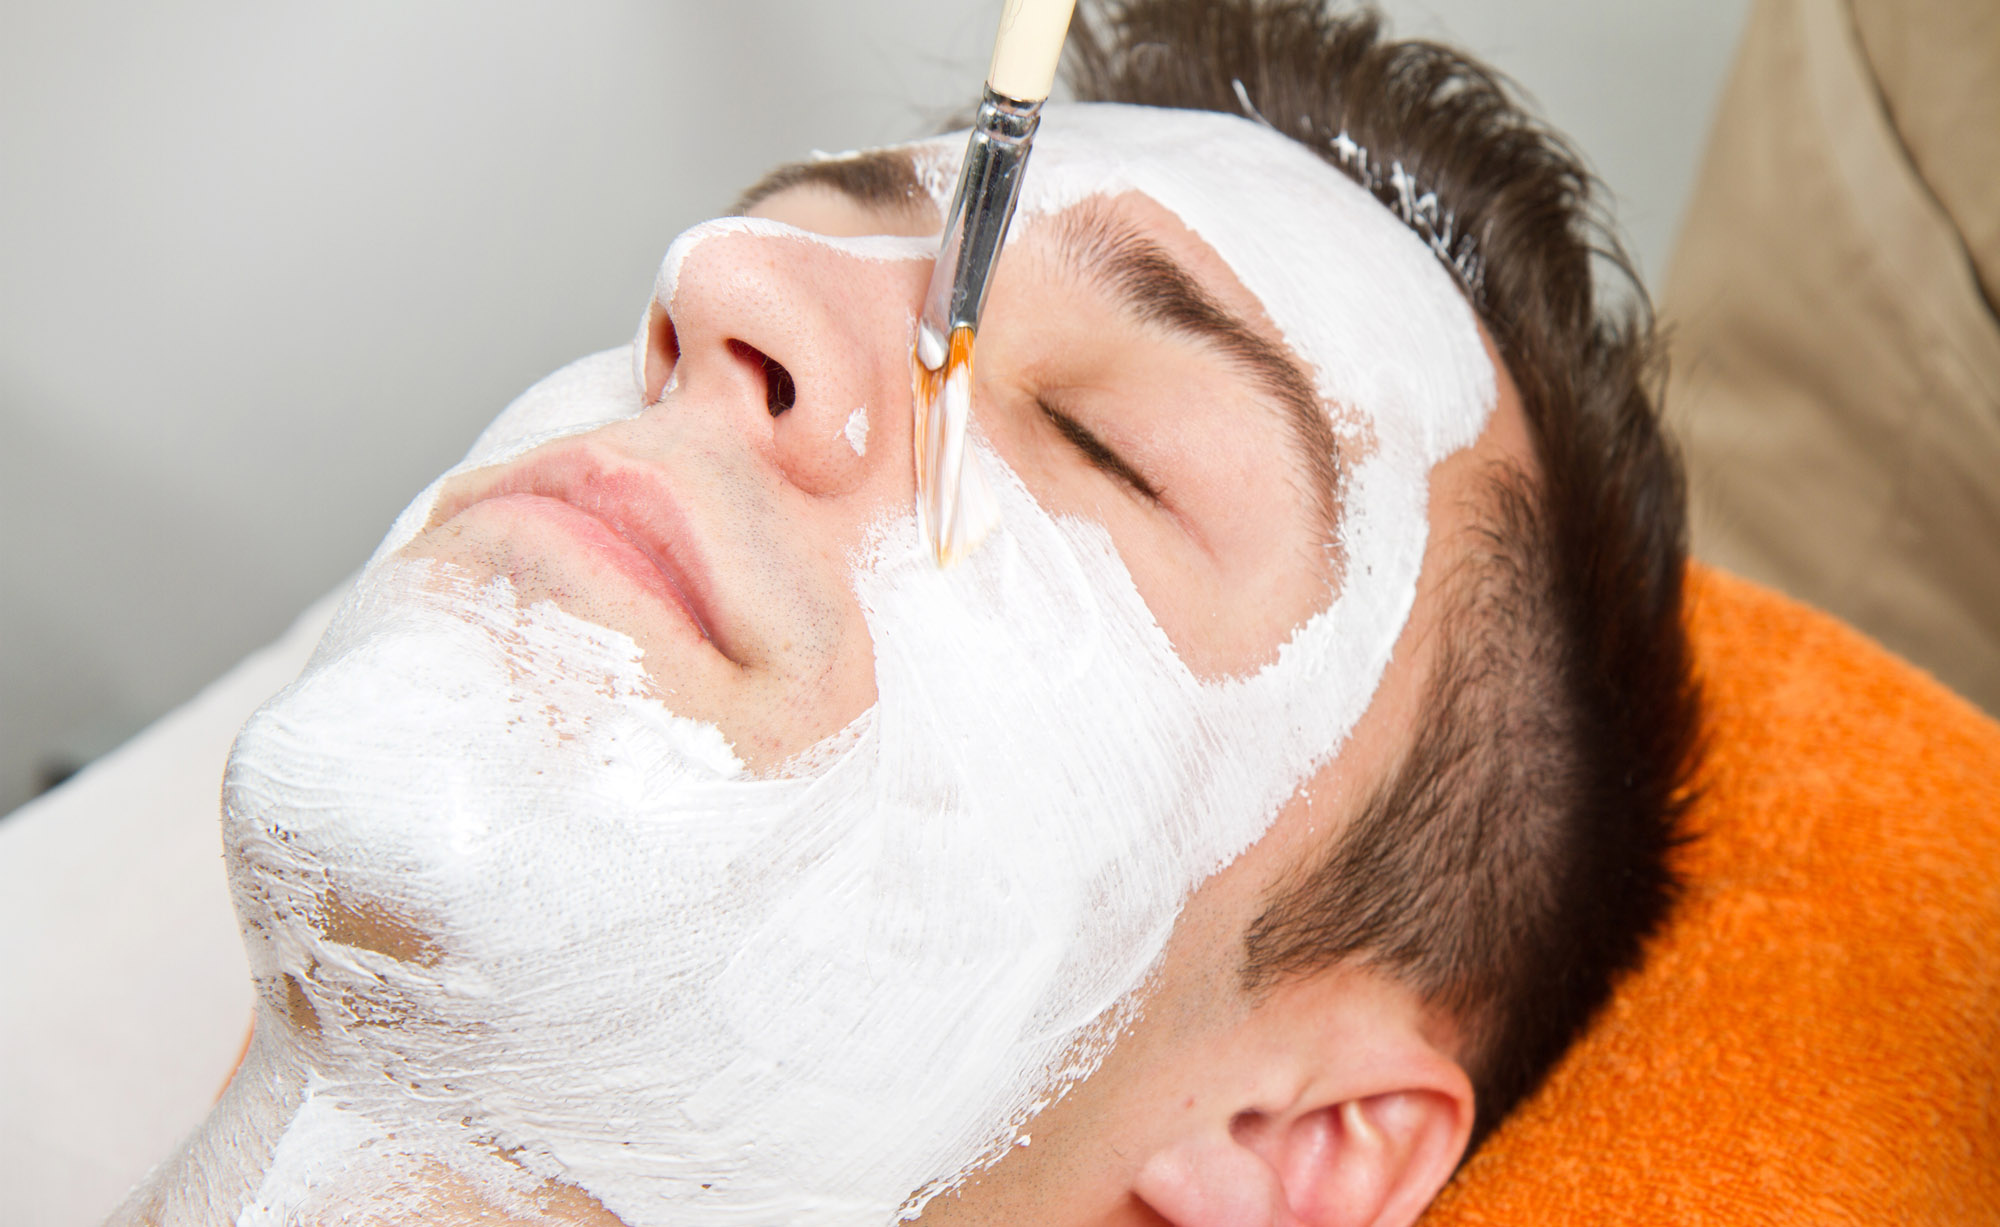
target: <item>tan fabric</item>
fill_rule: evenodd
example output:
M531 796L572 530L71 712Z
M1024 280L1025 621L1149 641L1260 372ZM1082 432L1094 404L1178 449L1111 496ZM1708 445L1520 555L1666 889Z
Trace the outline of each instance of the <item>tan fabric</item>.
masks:
M1967 242L1938 193L1991 240L2000 211L1991 186L1994 162L1945 175L1948 190L1924 181L1913 158L1941 167L1999 139L2000 124L1976 133L1955 130L2000 105L2000 39L1958 57L1987 65L1940 73L1957 84L1940 96L1915 60L1922 47L1948 47L1987 15L1955 25L1939 12L1991 7L1990 0L1923 0L1908 11L1931 15L1927 34L1897 26L1904 0L1863 0L1871 44L1892 60L1878 85L1853 14L1840 0L1756 0L1677 248L1663 301L1674 362L1667 413L1688 452L1696 552L1705 559L1786 590L1851 621L1988 709L2000 714L2000 325L1987 305ZM1941 100L1951 104L1935 125L1917 112ZM1894 90L1895 126L1883 100Z
M1853 15L1860 46L1894 128L1918 174L1952 222L1971 256L1989 305L2000 304L2000 4L1990 0L1853 0Z

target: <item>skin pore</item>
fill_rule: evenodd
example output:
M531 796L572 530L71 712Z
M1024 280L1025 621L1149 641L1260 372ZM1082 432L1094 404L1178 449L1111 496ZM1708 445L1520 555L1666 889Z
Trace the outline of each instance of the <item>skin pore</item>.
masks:
M676 713L715 723L751 768L770 771L861 714L875 699L870 637L846 585L850 560L876 519L906 512L911 499L908 336L930 269L924 258L870 261L775 231L711 236L686 257L670 315L656 305L645 332L645 414L448 482L429 525L405 554L448 561L632 636ZM926 1209L923 1222L1154 1223L1390 1223L1412 1221L1453 1170L1471 1124L1471 1091L1452 1054L1452 1032L1401 988L1358 968L1326 973L1248 997L1237 979L1242 934L1286 875L1314 861L1408 745L1455 571L1478 549L1481 494L1498 466L1531 467L1518 397L1496 356L1500 399L1478 441L1431 470L1429 536L1416 601L1371 704L1338 757L1298 791L1262 840L1192 895L1143 1000L1143 1015L1090 1078L1030 1123L1031 1142ZM975 426L1047 510L1100 522L1174 649L1201 677L1239 676L1261 667L1343 580L1336 533L1339 449L1369 443L1312 429L1267 358L1295 363L1260 306L1216 253L1153 199L1129 191L1021 224L995 279L975 363ZM534 495L539 473L567 465L598 485L631 482L673 509L670 595L631 562L631 541L600 540ZM756 202L751 214L827 236L932 235L938 222L928 203L858 197L810 176ZM1225 329L1160 318L1118 290L1105 250L1135 251L1180 273ZM856 407L867 409L868 447L857 454L842 434Z

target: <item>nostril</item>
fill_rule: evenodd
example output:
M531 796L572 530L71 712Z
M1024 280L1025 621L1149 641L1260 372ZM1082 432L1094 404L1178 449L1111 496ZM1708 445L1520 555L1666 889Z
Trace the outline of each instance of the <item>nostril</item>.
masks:
M767 378L767 407L772 416L777 416L792 408L796 402L796 387L792 377L782 365L766 357L765 362Z
M797 397L795 381L783 365L754 347L742 341L732 339L729 343L730 350L740 358L753 362L759 366L764 377L767 409L771 417L777 417L794 407Z
M652 316L648 329L648 344L646 360L646 401L650 404L659 400L678 363L680 352L676 330L668 313L656 303L652 308Z

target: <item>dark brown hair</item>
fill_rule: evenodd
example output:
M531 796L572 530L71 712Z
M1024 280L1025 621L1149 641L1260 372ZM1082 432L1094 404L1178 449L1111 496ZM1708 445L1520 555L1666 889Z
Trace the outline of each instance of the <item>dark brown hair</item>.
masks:
M1598 211L1595 182L1563 139L1532 118L1493 71L1444 46L1387 39L1374 12L1336 13L1322 0L1111 0L1083 8L1071 39L1069 73L1077 98L1248 114L1312 149L1368 189L1429 244L1469 297L1521 394L1538 472L1495 471L1479 514L1479 548L1449 581L1453 608L1413 745L1318 863L1300 866L1247 935L1241 979L1252 993L1339 962L1367 962L1402 980L1456 1021L1477 1098L1474 1147L1537 1085L1587 1023L1666 915L1676 888L1669 866L1696 759L1698 705L1682 618L1685 537L1683 476L1653 407L1658 368L1648 302ZM1606 305L1592 273L1623 277L1628 289Z

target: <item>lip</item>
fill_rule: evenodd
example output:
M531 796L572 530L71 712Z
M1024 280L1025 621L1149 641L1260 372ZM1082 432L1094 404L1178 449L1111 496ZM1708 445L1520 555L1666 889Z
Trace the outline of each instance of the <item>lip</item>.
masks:
M447 491L426 526L438 527L478 504L501 500L552 521L618 567L667 606L682 614L702 637L728 656L716 633L710 576L693 532L663 473L623 456L611 455L588 445L570 445L504 468L461 492Z

